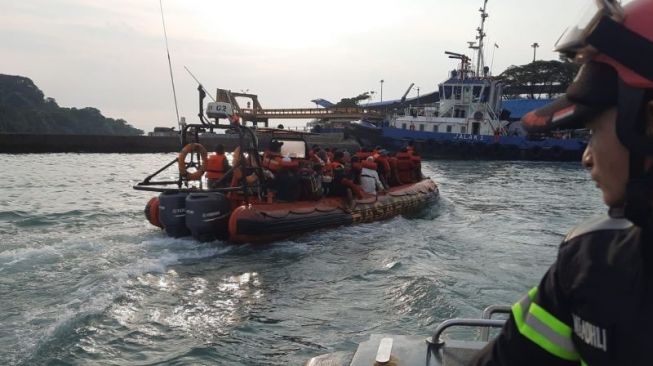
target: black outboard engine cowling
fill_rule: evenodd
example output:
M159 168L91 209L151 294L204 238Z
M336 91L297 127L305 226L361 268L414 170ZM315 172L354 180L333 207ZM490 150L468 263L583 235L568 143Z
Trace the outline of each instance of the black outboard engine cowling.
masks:
M227 198L221 193L192 193L187 196L185 205L186 209L186 226L191 232L193 237L200 241L209 241L217 239L224 240L228 238L228 227L229 217L231 213L231 205Z
M159 199L159 219L165 230L168 235L176 238L190 235L190 232L186 226L186 214L185 205L187 193L179 192L165 192L160 194Z

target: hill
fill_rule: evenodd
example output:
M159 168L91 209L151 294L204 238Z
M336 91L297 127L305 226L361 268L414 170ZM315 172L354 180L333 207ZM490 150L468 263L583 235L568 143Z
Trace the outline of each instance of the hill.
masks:
M41 90L35 85L31 79L25 77L0 74L0 133L51 134L107 135L142 135L143 131L132 126L122 119L115 119L104 117L98 109L89 107L79 109L59 107L54 98L46 98Z

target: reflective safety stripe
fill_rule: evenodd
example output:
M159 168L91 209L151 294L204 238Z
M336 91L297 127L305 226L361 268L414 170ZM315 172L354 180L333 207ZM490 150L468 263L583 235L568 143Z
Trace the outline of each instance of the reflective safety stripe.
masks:
M528 295L518 302L513 305L512 312L518 329L521 334L550 353L565 360L576 361L580 359L571 338L572 330L569 326L559 320L538 305L533 301L537 293L537 286L529 291Z

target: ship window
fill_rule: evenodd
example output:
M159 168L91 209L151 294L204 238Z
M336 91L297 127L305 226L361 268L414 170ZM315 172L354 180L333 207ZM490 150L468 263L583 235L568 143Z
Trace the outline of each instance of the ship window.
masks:
M462 134L466 134L467 130L466 132L466 126L461 126L461 132Z
M446 132L451 133L452 131L452 127L451 125L447 125L446 130Z
M444 86L444 99L451 99L452 95L452 87L450 86Z
M402 129L406 129L407 126L406 123L402 123Z
M424 124L420 124L419 126L419 130L422 131L424 131Z
M488 102L490 93L490 88L485 88L484 92L483 90L483 95L481 101L482 102Z
M438 125L434 125L433 128L433 132L438 132L439 128L439 127Z
M461 109L455 109L454 112L454 118L465 118L466 116L466 111Z
M292 140L279 140L282 144L280 153L284 156L288 156L300 158L305 158L306 154L306 142L302 140L298 141Z
M454 86L454 96L455 100L460 100L461 98L462 91L462 87L460 86Z
M473 89L473 99L476 103L477 102L480 100L482 90L482 86L474 86Z

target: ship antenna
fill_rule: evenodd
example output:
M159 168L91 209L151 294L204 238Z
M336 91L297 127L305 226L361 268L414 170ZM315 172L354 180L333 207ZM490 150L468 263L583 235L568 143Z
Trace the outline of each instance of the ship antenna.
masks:
M166 46L167 57L169 65L169 69L172 86L173 95L175 107L177 122L180 127L181 132L181 121L179 116L179 112L177 100L174 80L171 63L171 59L169 50L167 33L166 28L163 9L162 4L162 0L159 0L160 4L162 23L163 25L164 35Z
M481 14L481 27L477 28L478 34L476 38L478 41L478 48L477 63L476 74L477 76L481 75L481 72L484 68L484 39L486 35L484 31L484 27L486 19L489 15L486 11L486 8L488 0L484 0L483 7L478 10Z
M184 67L186 70L190 75L197 83L202 90L215 102L216 101L210 93L206 90L202 84L193 74L189 69L188 67L184 66Z

